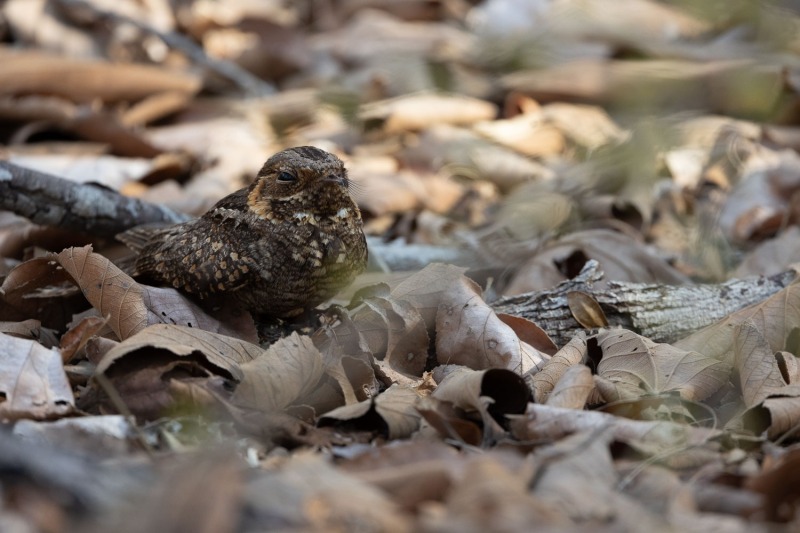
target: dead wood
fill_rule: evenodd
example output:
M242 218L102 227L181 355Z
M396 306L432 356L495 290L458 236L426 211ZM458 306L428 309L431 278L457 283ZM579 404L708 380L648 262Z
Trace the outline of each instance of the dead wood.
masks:
M141 223L178 223L189 219L188 215L178 213L166 207L123 196L112 190L93 184L81 184L0 160L0 210L7 210L30 219L33 223L104 237L111 237Z
M619 326L632 330L657 342L672 342L713 323L738 310L761 301L787 286L796 278L796 272L789 271L768 277L761 276L730 280L720 284L670 285L618 282L608 281L605 289L592 286L604 276L596 261L590 260L575 278L563 282L551 290L532 292L500 299L492 303L495 312L521 316L535 322L547 332L558 346L562 346L584 328L573 317L568 302L568 294L577 291L588 294L598 302L611 326Z

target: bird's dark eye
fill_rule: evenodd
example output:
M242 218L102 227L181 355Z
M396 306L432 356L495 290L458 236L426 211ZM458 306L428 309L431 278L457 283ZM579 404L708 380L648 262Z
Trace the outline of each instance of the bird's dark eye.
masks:
M296 176L295 176L289 172L285 171L283 171L279 173L277 177L277 181L284 183L288 183L296 181Z

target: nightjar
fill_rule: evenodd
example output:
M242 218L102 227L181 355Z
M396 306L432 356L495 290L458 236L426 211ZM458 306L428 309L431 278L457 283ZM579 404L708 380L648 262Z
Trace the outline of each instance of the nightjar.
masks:
M332 297L366 268L367 248L359 209L349 194L350 184L342 160L316 147L304 146L283 150L267 160L251 185L222 199L199 219L173 226L156 228L144 226L132 229L117 237L137 253L133 275L140 279L171 286L202 299L228 297L246 309L262 315L284 318L297 316Z

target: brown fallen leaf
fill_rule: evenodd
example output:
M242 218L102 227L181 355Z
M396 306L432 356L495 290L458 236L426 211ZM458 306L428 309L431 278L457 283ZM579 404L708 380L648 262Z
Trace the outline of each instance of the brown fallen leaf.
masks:
M354 428L386 435L390 439L408 438L419 427L420 416L415 407L420 396L418 392L414 389L395 384L385 391L375 397L356 404L346 405L325 413L319 420L319 427L332 426Z
M19 322L10 322L0 321L0 333L26 339L34 340L41 344L46 348L51 348L59 344L55 331L47 328L42 327L41 322L35 319L30 319Z
M604 327L608 327L608 322L606 317L598 302L590 295L581 291L572 291L567 294L567 302L573 317L583 327L587 329L594 329Z
M459 281L446 287L443 293L436 318L436 357L439 364L461 364L473 369L502 368L511 370L521 375L535 367L539 367L548 357L540 353L533 347L521 341L511 328L498 318L491 307L482 300L480 288L470 278L462 277Z
M71 362L73 358L77 356L79 351L83 349L90 338L97 335L107 324L108 320L97 316L87 316L79 321L76 325L69 329L61 338L60 346L63 362L66 364Z
M520 340L528 344L540 352L544 354L552 356L558 351L558 347L543 329L533 322L525 318L498 312L497 316L503 323L511 327Z
M237 406L262 411L277 411L282 410L310 393L324 375L324 367L322 356L309 337L301 336L294 332L291 336L280 339L252 360L242 362L239 366L242 374L241 380L230 399L231 403Z
M550 406L577 409L583 409L594 387L591 372L588 367L582 365L570 366L556 384L554 388L546 400L546 404Z
M156 323L112 347L98 364L95 373L107 377L129 409L138 416L145 419L152 419L163 415L164 411L185 403L203 408L217 405L219 395L224 399L230 396L230 390L223 387L222 381L242 382L243 376L241 365L260 356L264 352L259 346L234 338L193 328Z
M535 373L529 372L524 376L533 391L534 401L538 403L546 403L548 397L566 371L573 366L580 365L587 359L587 343L584 335L580 335L573 338L548 361L544 364L542 369Z
M734 349L734 360L745 405L749 408L758 405L770 396L779 394L787 385L781 374L776 357L766 340L754 324L750 320L735 326Z
M626 330L608 330L597 335L597 342L603 354L597 369L598 376L611 382L616 390L614 399L606 397L607 392L602 393L607 401L638 398L645 393L658 393L666 391L677 391L686 400L702 400L718 391L728 380L732 365L696 352L683 350L670 345L657 343Z
M0 405L0 417L12 420L23 418L48 419L64 416L72 412L74 408L74 399L70 385L64 372L60 353L55 349L46 349L35 341L23 339L0 333L0 352L3 356L0 360L0 391L4 400Z
M201 308L173 289L149 287L139 284L103 256L92 252L91 245L81 248L68 248L54 257L81 290L88 301L104 316L109 316L109 325L121 341L141 331L148 326L162 323L182 325L256 341L258 336L251 318L245 313L241 313L231 327L206 314Z
M60 331L69 321L73 313L85 309L85 302L81 308L76 306L74 289L70 292L62 291L49 291L48 288L55 286L63 287L63 283L70 279L66 272L55 264L50 258L38 257L15 266L8 274L0 287L0 316L3 320L20 321L35 316L43 325Z
M769 468L757 473L745 481L746 487L763 495L766 500L763 510L765 514L764 519L777 522L788 522L794 520L797 512L797 503L800 498L800 487L797 482L800 477L800 456L797 449L790 449Z

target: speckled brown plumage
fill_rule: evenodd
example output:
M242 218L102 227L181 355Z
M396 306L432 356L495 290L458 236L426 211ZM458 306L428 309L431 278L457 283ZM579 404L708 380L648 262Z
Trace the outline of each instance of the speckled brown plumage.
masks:
M171 286L202 299L223 295L229 296L248 310L274 317L296 316L332 297L366 268L367 249L359 210L349 194L349 181L342 161L332 154L313 147L297 147L278 152L266 162L251 185L224 198L197 220L165 228L134 228L118 237L137 252L134 276Z

